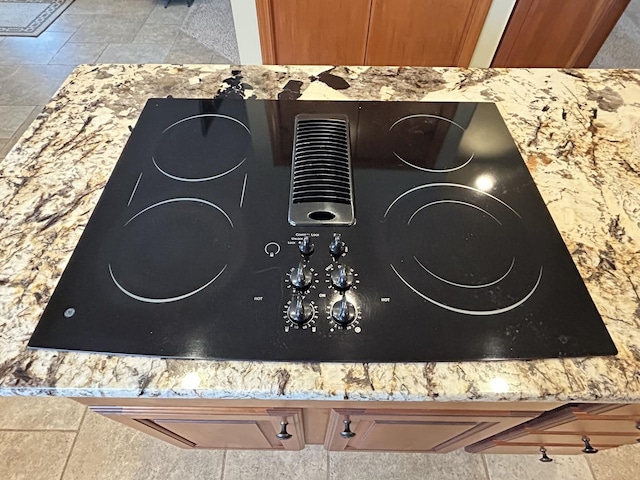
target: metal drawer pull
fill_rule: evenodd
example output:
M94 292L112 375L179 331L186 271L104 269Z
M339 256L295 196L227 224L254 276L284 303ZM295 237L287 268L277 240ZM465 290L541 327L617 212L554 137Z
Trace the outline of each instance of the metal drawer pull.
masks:
M348 439L352 438L356 436L356 433L355 433L350 430L350 426L351 422L347 416L346 418L343 422L344 426L344 430L339 435L343 438Z
M281 440L287 440L293 437L292 436L292 435L287 432L287 428L288 422L284 421L283 419L280 423L281 427L281 431L280 432L276 434L276 437Z
M546 463L551 462L554 460L548 456L547 453L546 449L543 447L541 447L540 450L542 456L539 460L542 462Z
M584 442L585 448L581 450L583 453L590 454L594 454L598 452L598 449L594 448L590 443L590 439L587 437L583 437L582 440Z

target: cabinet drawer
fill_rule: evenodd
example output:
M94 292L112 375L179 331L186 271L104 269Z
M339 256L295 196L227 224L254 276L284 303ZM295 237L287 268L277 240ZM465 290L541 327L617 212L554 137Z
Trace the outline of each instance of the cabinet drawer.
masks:
M305 436L301 409L247 407L247 408L222 407L158 406L123 406L93 406L92 410L127 425L150 434L182 448L217 449L253 449L298 450L304 448Z
M523 454L540 455L540 444L532 444L502 443L498 443L478 452L473 453L494 454ZM561 445L544 445L548 455L552 457L555 455L575 455L582 454L581 449L584 447L569 445ZM608 448L614 448L614 446L600 446L596 447L600 450L604 450Z
M596 433L635 434L640 438L640 430L638 430L636 421L632 419L609 419L605 417L589 416L588 418L584 418L570 422L544 429L545 432L566 432L589 433L594 434Z
M464 411L369 409L358 410L342 409L332 409L324 445L328 450L343 451L357 450L364 451L439 452L446 453L495 434L530 418L530 412L494 411L484 411L462 410Z
M622 416L635 417L640 422L640 404L630 404L628 405L623 405L607 411L602 415L608 415Z
M540 445L556 445L560 444L573 445L581 448L585 447L582 441L583 436L589 437L590 442L594 447L599 449L601 445L612 445L635 444L640 435L602 434L586 432L584 434L580 433L559 433L537 432L536 431L504 443L528 443Z

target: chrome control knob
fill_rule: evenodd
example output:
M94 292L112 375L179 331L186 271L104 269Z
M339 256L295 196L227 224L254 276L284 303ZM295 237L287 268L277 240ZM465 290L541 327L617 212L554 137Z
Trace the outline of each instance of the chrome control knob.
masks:
M302 325L310 321L313 317L313 307L305 302L301 294L297 294L292 300L287 310L287 315L290 320L298 325Z
M305 256L309 256L313 254L314 250L314 245L311 241L309 236L308 235L304 237L303 236L303 241L300 243L298 247L301 254Z
M289 275L290 280L292 285L297 289L302 290L309 288L311 285L313 276L311 271L305 266L303 262L300 262L297 268L292 269L291 273Z
M329 246L330 253L334 256L338 256L342 255L345 251L346 244L341 240L341 234L335 233L332 241Z
M356 317L356 309L354 305L350 302L344 297L339 301L334 303L331 310L331 316L333 320L339 324L344 326L348 325L354 321Z
M352 287L354 282L354 275L351 270L343 265L339 265L331 274L331 283L337 290L341 291L345 291Z

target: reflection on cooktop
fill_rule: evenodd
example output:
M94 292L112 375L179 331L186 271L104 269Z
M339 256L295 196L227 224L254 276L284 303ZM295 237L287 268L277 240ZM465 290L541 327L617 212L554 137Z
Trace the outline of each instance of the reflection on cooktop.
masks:
M145 108L30 342L30 347L169 357L280 361L399 362L545 358L616 354L616 349L504 123L494 104L397 102L342 102L151 99ZM292 161L296 118L307 122L295 148L308 153L298 160L323 182L297 178L298 185L314 185L314 223L298 228L288 223L289 194L293 180ZM353 225L329 225L321 202L352 175L353 196L344 200L354 212ZM338 169L328 119L340 117L346 140Z

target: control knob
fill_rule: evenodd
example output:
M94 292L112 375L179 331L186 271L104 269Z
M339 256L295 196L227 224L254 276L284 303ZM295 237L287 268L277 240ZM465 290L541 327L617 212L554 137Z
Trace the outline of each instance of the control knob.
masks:
M290 280L292 285L297 289L302 290L309 288L311 285L313 276L311 271L305 266L303 262L300 262L297 268L292 269L291 273L289 275Z
M305 256L309 256L313 254L314 250L314 245L311 241L309 236L308 235L303 237L303 241L299 244L299 250L301 254Z
M329 246L330 253L334 256L337 257L343 254L345 251L346 244L341 239L341 234L335 233L332 241Z
M314 311L312 306L306 303L301 295L297 293L292 300L287 310L287 315L290 320L296 324L302 325L310 321L313 317Z
M354 305L350 302L343 296L341 300L334 303L331 310L331 315L332 319L340 325L344 326L348 325L354 321L356 317L356 309Z
M339 265L331 274L331 283L337 290L341 291L345 291L352 287L354 282L354 275L351 270L343 265Z

